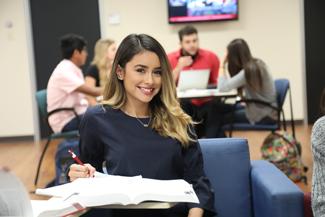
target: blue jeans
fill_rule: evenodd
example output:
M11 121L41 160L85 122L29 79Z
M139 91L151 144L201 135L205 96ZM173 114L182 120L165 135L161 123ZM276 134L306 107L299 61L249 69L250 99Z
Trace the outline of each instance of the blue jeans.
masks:
M240 108L236 108L236 109L234 112L234 118L233 123L250 123L246 116L245 109L244 107ZM259 121L254 124L275 124L276 122L276 120L275 120L270 117L266 116ZM223 124L230 124L231 122L231 114L227 114L224 119Z

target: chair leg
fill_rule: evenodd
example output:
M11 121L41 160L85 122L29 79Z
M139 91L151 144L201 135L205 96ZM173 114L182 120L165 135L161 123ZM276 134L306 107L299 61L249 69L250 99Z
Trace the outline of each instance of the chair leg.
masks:
M48 138L47 143L45 145L40 158L38 164L37 168L37 172L34 180L34 184L36 187L38 179L41 166L45 153L50 143L51 139L52 138Z

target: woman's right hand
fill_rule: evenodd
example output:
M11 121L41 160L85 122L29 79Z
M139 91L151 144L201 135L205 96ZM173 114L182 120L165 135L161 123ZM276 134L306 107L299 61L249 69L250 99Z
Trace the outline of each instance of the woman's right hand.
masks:
M70 167L70 169L68 175L70 179L70 181L73 181L78 178L85 178L94 177L94 174L96 170L94 167L89 164L79 165L81 164L72 164Z

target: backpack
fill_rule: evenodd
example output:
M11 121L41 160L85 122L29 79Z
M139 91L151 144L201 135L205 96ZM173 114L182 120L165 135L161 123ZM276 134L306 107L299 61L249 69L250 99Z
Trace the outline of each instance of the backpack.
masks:
M281 130L280 132L273 132L266 137L261 147L262 159L266 160L272 163L289 177L293 182L297 182L302 181L307 185L307 180L306 173L308 169L303 163L301 157L301 144L290 134Z
M54 183L54 185L59 185L64 184L69 182L68 178L67 177L67 170L70 165L74 163L75 163L71 155L68 151L70 149L77 155L79 155L79 140L77 139L67 139L62 142L58 145L57 150L55 156L55 165L56 175Z

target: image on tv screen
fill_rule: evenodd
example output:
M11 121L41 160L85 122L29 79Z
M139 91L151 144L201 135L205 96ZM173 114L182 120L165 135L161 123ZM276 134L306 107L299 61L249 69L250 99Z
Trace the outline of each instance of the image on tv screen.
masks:
M179 23L194 22L207 21L228 20L233 20L238 19L238 0L168 0L169 23Z

